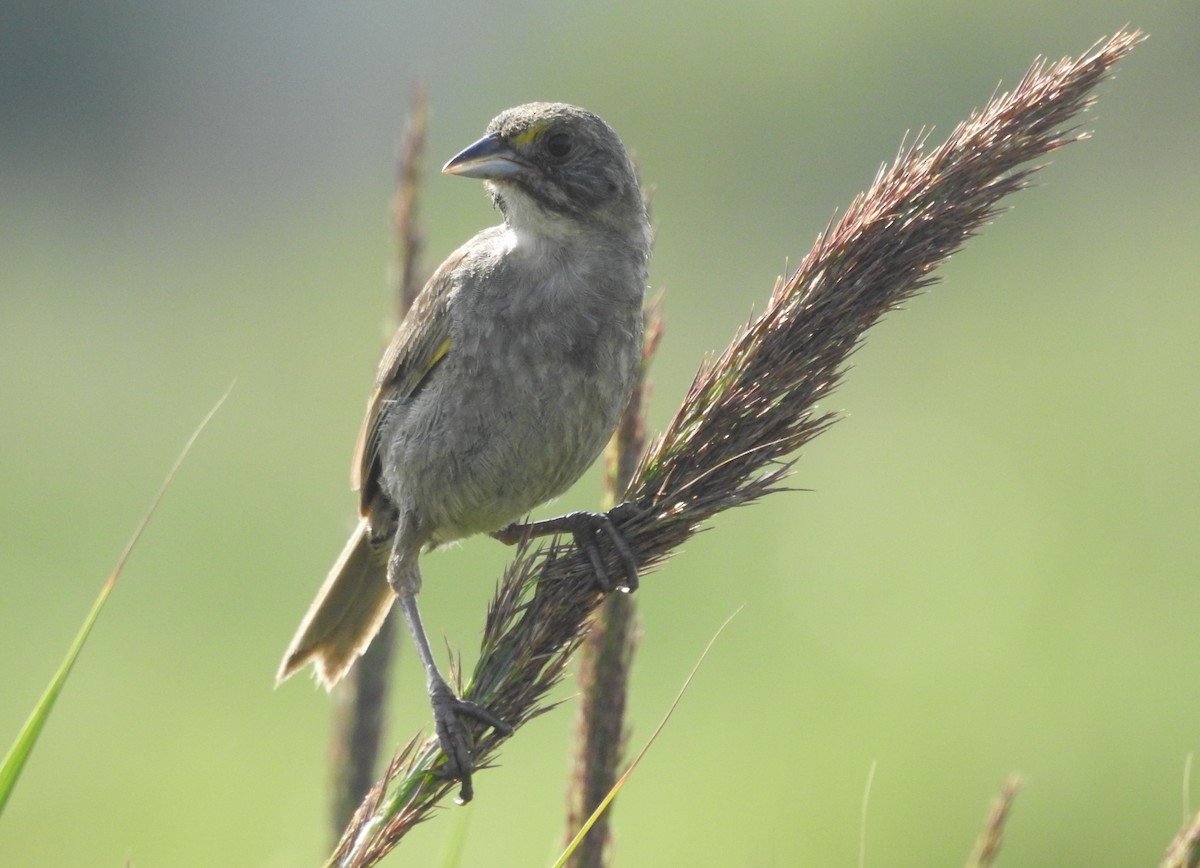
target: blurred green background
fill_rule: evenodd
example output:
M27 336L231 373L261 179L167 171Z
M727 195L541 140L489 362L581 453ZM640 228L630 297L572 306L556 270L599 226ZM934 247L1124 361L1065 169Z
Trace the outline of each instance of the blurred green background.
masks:
M829 219L892 157L905 131L935 125L935 140L1040 55L1077 54L1127 21L1150 32L1085 119L1095 138L1061 152L1031 191L941 272L945 282L876 329L831 404L848 416L803 453L793 492L719 519L638 592L643 633L632 690L632 744L644 741L717 625L744 604L615 810L617 865L856 865L867 771L878 763L866 818L867 866L960 865L1005 774L1026 776L1003 853L1003 865L1152 865L1182 821L1185 760L1200 747L1198 664L1200 269L1200 7L1192 0L1128 2L644 4L522 3L157 4L111 1L91 4L10 3L0 13L0 511L0 743L16 733L183 440L232 379L238 385L181 472L103 616L0 825L0 865L315 865L325 851L327 697L300 678L272 691L277 658L345 537L355 506L347 481L352 445L387 328L388 196L410 85L425 82L433 108L425 202L429 267L494 217L478 184L435 174L499 109L533 99L571 100L600 112L636 151L656 194L655 288L666 289L667 332L655 370L651 428L665 424L703 354L722 347ZM465 865L545 865L559 849L572 702L525 728L477 783L478 801L416 831L393 861L431 865L465 822ZM471 656L505 548L480 539L425 560L427 622ZM392 744L428 723L419 670L407 652L396 675ZM596 504L595 472L555 507Z

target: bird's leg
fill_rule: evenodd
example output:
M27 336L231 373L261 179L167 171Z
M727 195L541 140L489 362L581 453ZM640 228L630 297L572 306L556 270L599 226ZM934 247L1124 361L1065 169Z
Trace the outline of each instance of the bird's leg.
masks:
M416 594L420 581L416 568L415 558L405 558L399 565L396 576L390 577L426 675L428 691L438 739L446 760L444 771L448 777L457 778L461 784L458 801L465 804L473 798L472 773L474 769L471 741L461 718L470 717L492 727L498 732L507 735L512 733L513 728L479 704L459 698L450 687L437 668L417 605Z
M494 538L510 546L525 539L570 531L576 544L588 557L600 588L607 592L618 589L631 592L637 589L639 582L637 561L627 540L616 524L641 514L643 510L633 501L625 501L605 513L580 511L537 522L511 524L491 534ZM623 572L623 582L615 582L605 567L597 538L602 531L606 535L616 552Z

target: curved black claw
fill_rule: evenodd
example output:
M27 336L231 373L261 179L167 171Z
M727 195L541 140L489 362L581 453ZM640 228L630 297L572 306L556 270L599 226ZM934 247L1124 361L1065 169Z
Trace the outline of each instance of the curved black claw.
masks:
M441 748L446 757L443 773L447 777L460 780L461 785L458 801L462 805L473 799L472 774L475 768L470 740L460 718L464 716L473 718L491 727L501 734L510 735L513 731L511 726L479 704L459 698L443 680L432 683L429 691L436 731Z
M625 523L629 519L642 515L646 511L633 501L624 501L605 513L579 511L550 519L529 523L513 523L491 534L500 541L510 545L529 538L570 531L577 546L584 552L592 567L600 589L607 593L619 589L629 592L636 590L639 584L639 571L637 561L627 540L615 522ZM616 552L622 568L623 582L615 582L605 566L597 537L603 531Z
M616 512L619 507L609 513L577 512L564 516L576 544L588 557L599 585L606 593L618 589L630 592L635 591L639 585L639 571L637 561L624 535L615 525L612 512ZM617 583L605 567L597 537L602 530L618 555L623 574L623 582Z

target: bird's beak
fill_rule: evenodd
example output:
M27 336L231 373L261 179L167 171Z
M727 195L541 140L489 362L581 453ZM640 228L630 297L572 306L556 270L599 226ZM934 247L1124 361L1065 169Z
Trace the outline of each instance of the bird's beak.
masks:
M479 140L459 153L446 163L442 169L443 173L471 178L495 180L512 177L522 171L524 167L510 147L497 135L489 135Z

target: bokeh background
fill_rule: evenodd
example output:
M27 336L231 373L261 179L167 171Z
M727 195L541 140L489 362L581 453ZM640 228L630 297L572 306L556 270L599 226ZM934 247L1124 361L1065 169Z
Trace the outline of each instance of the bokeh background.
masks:
M667 333L655 368L651 428L665 424L702 356L723 346L825 224L896 150L905 131L934 125L936 139L1039 55L1077 54L1127 22L1150 31L1085 121L1095 138L1059 153L1031 191L941 272L945 282L876 328L830 407L848 416L802 454L793 492L719 519L638 592L643 633L632 690L632 743L642 744L718 624L744 604L615 809L617 865L856 865L868 771L877 765L865 819L866 865L960 865L1006 773L1026 776L1003 855L1005 865L1152 865L1183 819L1186 758L1200 748L1198 665L1200 270L1200 9L1193 0L956 3L586 4L565 2L160 4L112 0L88 4L8 2L0 13L0 744L17 732L185 437L233 379L235 390L188 460L118 586L0 825L0 865L317 865L326 848L325 755L330 702L301 678L272 690L278 658L352 522L348 459L387 326L388 205L395 152L413 82L425 82L433 109L425 203L429 267L494 216L478 185L435 173L502 108L533 99L571 100L600 112L636 151L655 193L658 242L652 284L666 292ZM573 705L526 727L478 782L478 800L419 829L393 859L397 864L434 865L455 835L465 835L463 865L547 865L559 847ZM471 656L504 548L478 539L427 560L423 604L431 629ZM428 724L419 670L407 652L396 675L392 744ZM575 509L598 502L594 471L556 506Z

